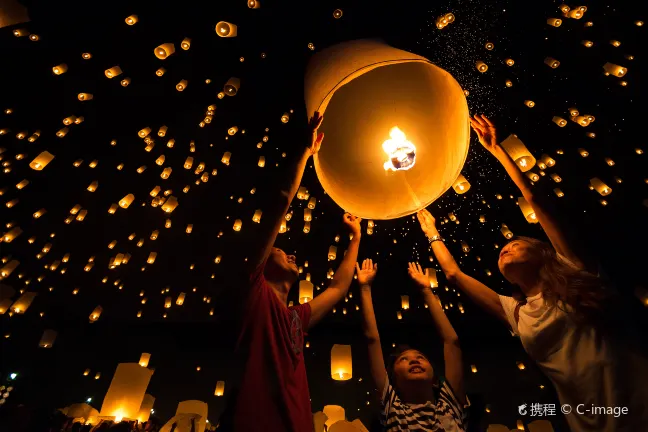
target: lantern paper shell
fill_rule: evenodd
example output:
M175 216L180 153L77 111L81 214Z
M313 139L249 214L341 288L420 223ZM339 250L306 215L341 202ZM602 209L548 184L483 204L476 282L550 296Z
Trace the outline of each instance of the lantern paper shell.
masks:
M590 184L593 188L595 190L602 196L606 196L612 193L612 189L603 182L598 178L595 177L590 180Z
M568 122L564 119L560 117L556 116L555 115L552 119L553 122L560 127L565 127L567 123Z
M476 63L476 67L479 72L483 73L487 71L488 70L488 66L482 61L477 61Z
M162 210L167 213L169 213L173 212L178 205L179 204L176 197L172 196L170 196L162 206Z
M46 151L42 151L30 164L30 168L40 171L46 166L53 160L55 156L50 153Z
M175 53L175 47L173 43L166 43L159 46L154 49L154 53L155 55L158 59L163 60Z
M513 233L508 227L506 224L502 224L502 225L500 230L502 234L506 239L510 239L513 237Z
M627 73L627 68L614 64L607 62L603 67L606 74L607 75L612 75L618 77L622 77L626 75Z
M410 308L409 297L408 295L401 295L401 308L405 310L409 309Z
M562 20L558 18L548 18L547 20L547 24L554 27L560 27L561 23L562 25Z
M129 194L127 195L119 201L119 206L125 209L127 209L132 203L134 199L135 198L133 194Z
M552 68L557 68L560 64L561 63L557 60L551 57L546 57L544 61L545 64Z
M341 421L345 421L346 417L345 416L345 411L343 407L335 405L325 405L322 412L326 415L327 419L325 423L328 429L334 424Z
M328 256L328 260L331 261L336 259L337 253L337 247L335 246L331 246L329 247Z
M307 303L313 299L314 289L313 291L314 285L310 281L306 280L302 280L299 284L299 303L302 304Z
M144 368L148 367L149 362L151 357L151 354L149 353L142 353L140 357L139 364L138 362L139 366L140 366Z
M97 306L92 312L89 317L89 321L92 322L96 322L99 318L100 317L103 310L101 306Z
M224 395L225 383L224 381L218 381L216 387L215 392L215 396L222 396Z
M10 309L16 314L24 314L31 304L36 297L37 293L33 292L25 292L12 304ZM15 263L17 266L18 261L13 260L8 264ZM3 275L5 271L5 268L3 268Z
M51 329L46 329L48 330L45 330L39 343L39 347L44 348L51 348L53 345L55 341L57 336L57 332L56 331Z
M119 66L115 66L104 71L107 78L111 79L117 76L122 74L122 71L120 67Z
M470 188L471 186L467 179L461 174L460 174L458 178L456 180L453 185L453 188L457 194L463 194L467 192Z
M450 188L460 172L467 155L469 136L467 103L461 87L451 75L422 57L390 47L380 42L371 40L357 40L333 46L318 53L311 59L306 72L305 91L308 114L318 111L325 116L320 130L326 134L328 143L314 156L314 163L320 183L335 202L346 211L365 219L392 219L411 214L427 206ZM385 171L385 164L390 155L383 150L383 143L390 138L390 130L396 126L415 147L415 155L410 153L408 160L415 163L403 170Z
M331 375L334 380L342 381L352 379L352 354L350 345L340 345L336 344L332 346L331 355Z
M521 140L516 135L512 134L501 143L501 145L507 153L513 160L522 172L526 172L534 167L536 163L536 159L529 151Z
M518 197L518 204L527 222L532 223L539 223L537 218L534 210L524 197Z
M148 421L155 402L155 397L149 394L145 394L140 407L138 415L137 420L141 423Z
M218 36L227 38L232 37L237 37L237 26L234 24L225 21L221 21L216 24L215 30Z
M119 420L137 420L140 408L144 399L144 396L152 375L153 371L146 368L142 367L137 363L121 363L117 367L109 388L104 398L102 406L99 415L100 418Z
M235 77L233 77L228 80L224 86L224 93L229 96L234 96L237 94L240 87L240 79Z
M187 400L179 403L176 411L177 425L177 430L182 431L187 431L191 430L192 423L191 418L194 414L198 416L195 421L195 432L204 432L207 423L208 409L207 403L197 400ZM182 416L182 414L187 414L189 415Z

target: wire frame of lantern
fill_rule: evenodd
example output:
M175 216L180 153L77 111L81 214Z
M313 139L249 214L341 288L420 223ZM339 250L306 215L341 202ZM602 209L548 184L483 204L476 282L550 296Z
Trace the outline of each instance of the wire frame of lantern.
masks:
M216 34L220 37L228 38L237 36L237 26L234 24L225 21L221 21L216 24L215 28Z

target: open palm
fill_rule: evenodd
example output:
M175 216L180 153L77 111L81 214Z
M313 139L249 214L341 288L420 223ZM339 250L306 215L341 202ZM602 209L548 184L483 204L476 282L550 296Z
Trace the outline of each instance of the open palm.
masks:
M488 150L492 152L497 146L497 135L495 126L492 121L482 114L483 115L475 115L474 118L470 118L470 124L477 135L481 144Z
M408 263L408 274L412 279L421 289L430 287L430 282L425 272L422 268L419 263Z
M362 264L362 266L360 266L356 263L357 278L359 285L371 285L375 278L377 271L377 263L373 265L373 261L370 259L365 259Z

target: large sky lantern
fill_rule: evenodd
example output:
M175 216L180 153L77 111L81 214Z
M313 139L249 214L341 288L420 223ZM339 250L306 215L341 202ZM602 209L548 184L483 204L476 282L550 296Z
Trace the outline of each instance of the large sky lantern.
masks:
M326 134L325 143L314 159L315 170L323 187L334 201L346 211L366 219L385 220L406 216L426 207L451 187L459 175L467 156L470 135L468 106L462 88L450 74L423 57L391 47L380 41L363 39L342 43L328 48L315 55L309 63L305 80L306 107L310 116L317 110L325 116L320 131Z
M122 421L137 420L145 395L148 386L153 373L153 370L141 366L137 363L120 363L117 367L109 388L104 398L102 406L99 414L99 418L117 421Z

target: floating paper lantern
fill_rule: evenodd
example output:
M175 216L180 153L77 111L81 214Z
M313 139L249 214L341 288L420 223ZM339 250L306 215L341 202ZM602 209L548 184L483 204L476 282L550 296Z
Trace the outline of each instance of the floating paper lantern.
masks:
M579 154L583 157L588 157L589 155L588 151L582 148L579 148L578 150Z
M606 75L612 75L618 77L622 77L626 75L627 73L627 68L614 64L607 62L603 67Z
M154 405L155 397L149 394L145 394L140 407L137 418L138 422L143 423L148 421Z
M506 239L510 239L513 237L513 233L508 227L506 224L502 224L502 225L500 230L502 234Z
M558 188L553 189L553 190L556 195L556 196L560 198L564 196L564 194L562 190Z
M166 69L162 67L160 67L160 68L156 70L156 75L160 77L164 75L166 71Z
M519 197L517 202L527 222L532 223L538 223L538 221L535 212L532 207L527 201L524 197Z
M555 164L555 160L550 157L550 156L546 154L542 154L540 158L541 161L548 167L553 167Z
M329 145L323 147L313 160L317 174L324 189L338 205L353 214L366 219L392 219L413 213L427 206L449 188L458 176L467 153L469 135L467 102L460 86L448 73L433 65L426 59L371 40L357 40L333 46L315 55L308 66L305 85L308 112L320 111L325 118L320 130L326 134ZM401 131L388 147L394 145L395 152L386 154L383 145L395 126ZM385 159L392 157L395 170L385 171ZM381 91L389 87L389 92Z
M556 68L560 65L560 62L555 59L551 57L547 57L544 59L544 63L546 64L550 67L555 69Z
M130 83L131 82L131 78L128 77L121 80L120 83L123 87L127 87Z
M104 398L102 406L99 414L99 418L114 420L116 422L137 420L147 387L148 387L153 371L147 368L141 366L137 363L120 363L117 367L109 388Z
M105 71L105 76L110 79L122 74L122 71L120 67L119 66L115 66L106 70Z
M216 24L215 30L218 36L223 37L237 37L237 26L234 24L225 21L221 21Z
M172 298L169 296L168 295L165 299L164 307L168 309L171 308L172 304Z
M513 84L511 80L506 80L505 83L506 87L512 87Z
M304 224L303 232L307 234L309 233L311 228L310 221L306 221Z
M343 11L340 9L335 9L333 13L333 17L336 19L340 19L343 15Z
M307 303L313 299L313 295L314 291L313 292L314 285L310 281L306 280L299 281L299 303L302 304Z
M487 71L488 70L488 66L482 61L476 61L476 67L479 72L483 73Z
M226 165L229 165L230 163L231 153L229 152L225 152L221 160L222 163Z
M224 394L225 382L223 381L218 381L216 387L215 392L215 396L223 396Z
M611 158L607 157L603 159L605 160L605 161L608 166L614 166L615 164L615 163Z
M430 282L430 286L433 288L439 287L438 286L437 272L436 269L430 268L426 268L425 271L427 277Z
M260 167L264 167L265 165L265 158L264 156L260 156L258 162L258 166Z
M560 117L556 116L555 115L552 119L552 121L560 127L565 127L567 123L568 122L564 119Z
M56 331L51 329L48 329L43 332L43 334L39 343L39 347L42 348L51 348L53 345L55 341L57 336L57 332Z
M409 309L410 308L409 297L408 295L401 295L401 308L405 310Z
M138 21L138 16L136 15L129 15L125 20L126 24L131 26L136 24Z
M60 75L68 71L68 66L65 64L60 64L52 68L53 73L56 75Z
M147 257L147 264L152 264L155 262L157 255L157 253L156 252L152 252L149 255L148 259Z
M331 355L331 375L334 380L342 381L352 379L352 362L351 345L340 345L336 344L332 346Z
M533 168L536 163L536 160L523 143L515 134L512 134L502 142L501 145L507 153L513 160L522 172L525 172Z
M97 321L101 315L101 314L103 310L101 306L97 306L92 312L89 317L89 321L92 323Z
M584 40L581 42L585 47L590 48L595 44L591 41L587 40Z
M233 227L234 231L240 231L242 226L242 221L239 219L237 219L234 223Z
M328 260L331 261L336 259L337 249L337 247L335 246L331 246L329 247L328 256Z
M134 200L134 198L135 198L133 194L129 194L127 195L119 201L119 206L125 209L127 209Z
M224 93L229 96L234 96L237 94L240 87L240 79L235 77L231 77L226 83L224 86Z
M185 298L186 295L183 291L182 294L181 292L176 300L176 305L181 306L183 305Z
M19 227L15 227L11 229L11 230L4 234L3 238L2 238L5 243L9 243L11 242L23 232L21 228Z
M305 208L304 211L304 220L305 222L309 222L312 221L312 213L311 209L307 208Z
M184 79L177 83L176 85L176 90L181 92L185 90L187 86L187 81L188 80Z
M535 106L535 102L531 100L525 100L524 103L527 107L532 108Z
M547 20L547 24L554 27L560 27L561 23L562 25L562 20L558 18L548 18Z
M181 43L181 48L184 50L189 50L189 49L191 45L191 39L187 37L185 37Z
M255 211L252 220L256 223L260 223L262 215L262 210L259 209Z
M539 180L539 175L530 171L526 172L526 175L531 181L536 182Z
M612 189L603 182L598 178L595 177L590 180L590 186L595 190L602 196L606 196L612 193Z
M81 101L86 101L91 100L93 99L93 95L88 93L79 93L78 96L78 100ZM68 123L65 124L71 124L72 122Z
M10 260L5 266L0 269L0 278L5 278L9 276L17 267L20 263L19 261L15 260ZM22 295L24 296L26 293ZM31 299L30 302L28 303L31 303Z
M509 58L508 57L505 61L505 64L508 66L513 66L515 63L513 59Z
M494 48L494 44L492 42L488 42L485 44L485 48L488 50L493 50Z
M167 213L171 213L178 205L179 204L177 200L178 199L173 196L169 196L169 197L166 201L162 206L162 210Z
M175 53L175 47L173 43L166 43L159 46L154 49L154 55L159 59L163 60Z
M467 179L461 174L460 174L458 178L455 181L452 187L454 187L453 188L457 194L463 194L467 192L470 188L471 186Z
M470 251L470 247L469 246L465 241L461 241L462 252L467 253Z

